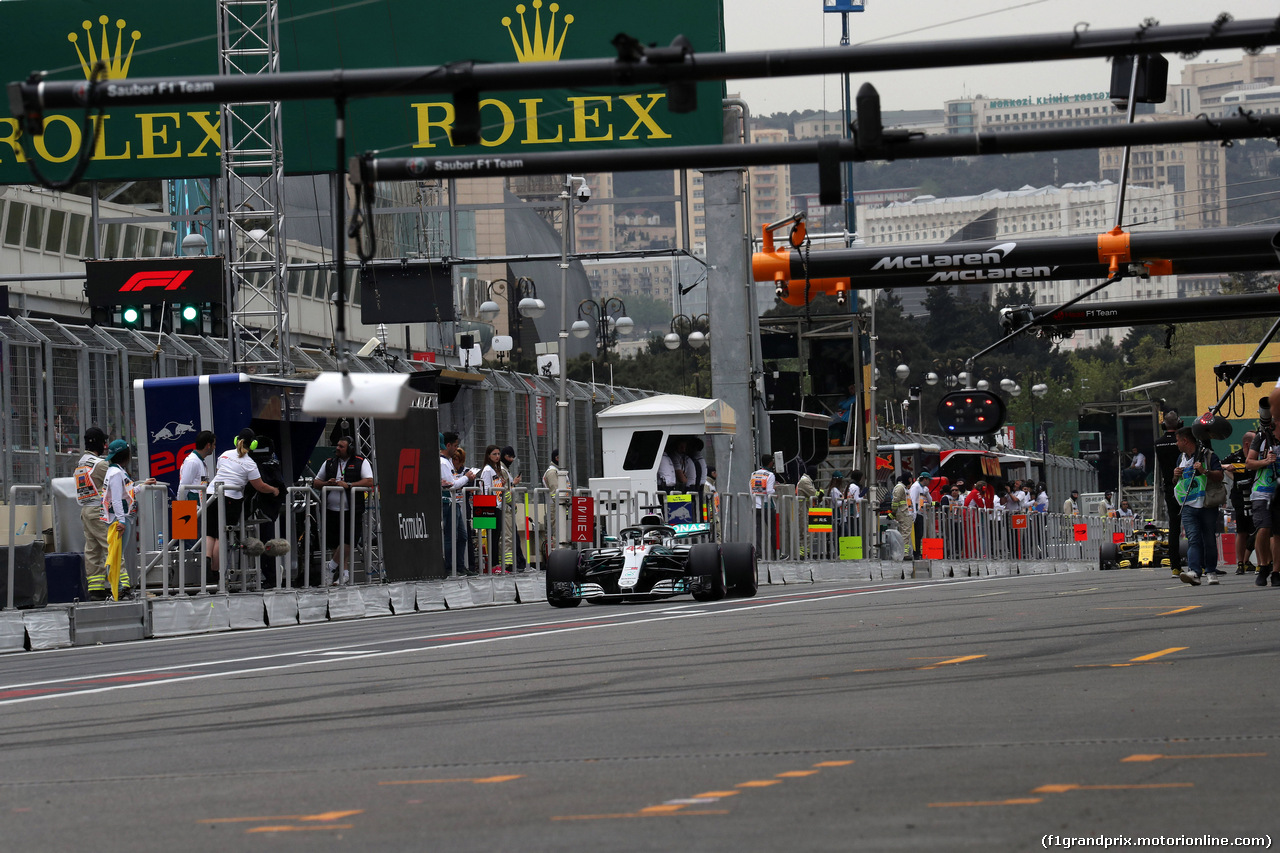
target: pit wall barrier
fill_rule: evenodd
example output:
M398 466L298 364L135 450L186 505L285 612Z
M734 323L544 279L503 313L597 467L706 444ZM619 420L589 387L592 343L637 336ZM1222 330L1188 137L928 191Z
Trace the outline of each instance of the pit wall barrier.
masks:
M476 530L476 575L469 575L470 553L442 580L394 582L352 580L326 587L289 587L291 576L308 583L307 567L320 560L319 550L306 546L282 561L278 589L228 591L224 580L219 589L190 595L182 581L169 585L170 571L148 572L147 597L123 602L85 602L0 612L0 652L51 649L154 637L166 637L546 601L541 555L568 531L570 497L590 495L585 491L554 495L543 489L514 488L510 503L516 520L514 542L527 549L525 573L482 574L479 559L503 542L495 527ZM1097 570L1099 544L1125 525L1115 519L1043 516L1034 525L1015 530L1010 519L981 510L923 513L922 528L942 539L942 559L880 558L877 549L902 547L892 535L864 550L860 558L841 559L840 537L857 533L857 520L835 517L830 532L810 530L812 502L787 496L756 508L752 495L723 495L708 504L713 530L720 541L759 541L758 583L783 585L838 581L867 582L1001 576ZM597 538L638 522L662 503L659 493L596 493ZM292 504L303 509L302 525L284 524L289 541L311 541L306 527L320 496L304 488L290 489ZM182 547L169 540L159 552L147 549L139 536L134 559L151 570L164 566L166 556L183 566ZM341 519L348 536L354 518ZM1077 540L1078 524L1084 524L1085 540ZM484 492L473 487L458 500ZM167 503L157 493L156 503L167 512ZM160 521L161 536L169 530Z

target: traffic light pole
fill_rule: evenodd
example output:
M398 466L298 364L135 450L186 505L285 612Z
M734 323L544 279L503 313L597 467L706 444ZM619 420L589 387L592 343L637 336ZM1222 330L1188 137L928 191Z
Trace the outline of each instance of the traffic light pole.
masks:
M552 63L478 63L467 61L435 66L272 73L268 75L202 75L83 81L48 81L40 73L8 85L11 109L29 135L42 134L44 109L137 105L258 102L466 92L469 99L485 92L599 86L671 85L690 82L987 65L1173 52L1188 53L1231 48L1257 49L1280 42L1280 30L1273 19L1261 19L1090 31L1077 28L1067 33L845 47L697 54L681 46L641 49L637 55L628 50L616 59L564 60Z

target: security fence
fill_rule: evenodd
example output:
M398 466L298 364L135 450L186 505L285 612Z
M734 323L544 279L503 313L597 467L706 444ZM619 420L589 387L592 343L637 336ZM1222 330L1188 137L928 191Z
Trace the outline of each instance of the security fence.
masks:
M376 492L366 488L327 487L318 490L308 486L289 487L278 517L272 518L253 512L253 503L245 503L245 511L233 525L208 525L208 512L216 506L216 518L226 519L230 502L219 482L215 495L198 502L194 537L170 529L171 502L165 485L139 486L139 514L131 526L136 534L125 540L136 544L125 552L130 578L138 578L152 596L260 591L268 589L338 586L380 582L386 577L372 521L378 510ZM336 510L336 532L330 530L325 500L332 494L364 495L366 511L356 513L345 507ZM334 551L349 548L350 557L338 572L330 569L327 562ZM207 547L216 540L219 570L209 572L212 550Z
M846 504L832 508L820 500L788 495L761 498L749 494L721 495L718 506L725 541L753 541L762 560L781 561L920 558L946 560L1040 561L1099 561L1099 547L1119 534L1127 537L1133 530L1133 519L1095 516L1066 516L1049 513L1007 513L972 507L933 506L899 524L893 517L877 516L870 531L863 530L866 523Z
M139 511L126 536L125 567L133 589L153 598L382 583L388 578L377 536L378 490L289 486L277 518L263 517L248 500L242 517L233 525L209 525L210 509L222 520L231 504L219 483L213 496L198 502L194 527L170 529L174 506L164 485L139 485ZM695 519L709 527L686 531L701 540L754 543L761 562L788 564L866 559L884 561L922 558L946 561L1099 563L1099 546L1133 533L1133 519L1031 513L1004 514L981 508L932 506L899 525L894 518L859 519L848 504L828 507L822 500L786 495L769 497L707 492L695 506ZM440 578L542 572L555 548L602 547L622 530L665 512L665 493L596 491L517 486L492 492L479 485L452 492L442 503L443 565L419 565L421 578ZM363 512L342 508L326 514L326 497L343 493L363 496L368 504ZM36 484L11 487L9 514L12 520L17 493L38 500L42 488ZM350 546L350 555L336 572L328 558ZM221 571L207 572L215 540ZM80 515L73 497L54 510ZM591 508L585 523L576 501L589 498ZM12 597L14 550L11 546L8 591Z

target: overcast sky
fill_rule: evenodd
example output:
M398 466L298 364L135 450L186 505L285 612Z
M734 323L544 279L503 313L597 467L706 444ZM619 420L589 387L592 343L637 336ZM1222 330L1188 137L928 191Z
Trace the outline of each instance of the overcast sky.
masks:
M1163 24L1210 22L1223 10L1237 19L1273 19L1280 11L1277 0L1221 0L1210 4L1180 0L882 0L867 0L865 12L850 15L850 41L853 46L866 42L885 44L961 38L1070 32L1078 22L1087 22L1091 29L1128 28L1152 16ZM852 90L869 81L879 90L883 110L912 109L941 109L945 100L980 95L1010 98L1107 90L1110 68L1103 58L1071 61L852 75ZM823 0L724 0L728 51L839 46L842 15L822 12ZM729 82L729 91L742 94L754 114L842 107L838 76ZM1239 58L1240 50L1203 53L1195 62ZM1170 54L1170 82L1178 80L1183 61Z

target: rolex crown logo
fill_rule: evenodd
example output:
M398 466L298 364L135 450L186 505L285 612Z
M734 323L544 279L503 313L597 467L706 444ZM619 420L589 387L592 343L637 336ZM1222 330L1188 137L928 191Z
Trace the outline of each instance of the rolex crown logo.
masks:
M533 0L532 5L534 10L533 37L531 41L527 19L525 17L526 7L522 4L516 5L515 10L520 17L521 38L517 40L517 36L512 27L513 19L505 15L501 20L502 25L506 27L511 39L518 62L558 61L563 46L568 26L575 20L572 14L564 15L558 41L556 33L556 16L559 11L559 3L549 3L550 21L544 37L541 21L542 0Z
M88 52L87 58L81 48L79 33L73 32L68 34L68 40L75 46L83 73L88 80L91 76L95 65L101 60L106 66L108 79L119 80L127 76L134 49L141 36L139 30L133 30L130 34L132 40L125 55L123 42L126 23L123 19L117 19L113 54L108 30L109 16L103 15L98 18L101 27L100 50L95 50L91 21L86 20L82 22L82 27L85 32L84 42Z

